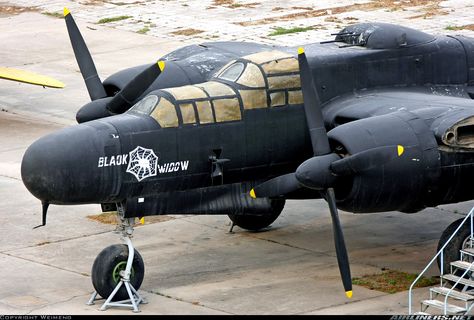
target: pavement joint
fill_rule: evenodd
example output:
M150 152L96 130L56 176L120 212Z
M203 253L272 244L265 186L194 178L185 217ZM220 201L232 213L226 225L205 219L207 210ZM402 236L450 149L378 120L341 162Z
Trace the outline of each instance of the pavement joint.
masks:
M257 234L268 232L272 230L273 229L269 228L265 230L260 232L252 232L242 229L242 232L238 232L234 231L232 233L226 232L226 234L253 238L256 239L284 246L309 252L319 254L319 253L324 254L324 253L306 248L300 247L286 243L276 241L276 240L259 237L258 238ZM223 227L215 226L211 226L207 224L189 220L188 219L185 221L199 225L204 226L211 228L227 231L227 229Z
M0 173L0 177L5 178L11 179L19 181L23 181L19 178L15 177L1 174Z
M84 277L90 277L90 275L79 272L65 268L64 268L46 263L23 257L17 256L13 254L2 252L0 252L0 255L4 255L9 257L18 259L30 262L36 264L52 268L60 270L65 271L76 274L76 275L80 275Z
M87 297L87 295L75 295L68 298L69 299L44 304L36 308L34 308L27 312L26 315L34 314L32 313L38 314L38 311L43 310L41 309L47 308L52 306L57 305L71 301L77 298L82 296Z
M102 231L94 233L87 234L69 238L55 240L49 241L46 243L37 244L21 247L20 247L13 249L9 249L2 251L0 251L0 254L5 254L10 255L10 252L15 251L31 248L43 246L47 246L53 244L65 242L84 238L92 237L103 234L109 233L113 233L115 231L111 230L107 230L109 231ZM16 179L20 181L22 181L20 179Z
M182 298L174 297L168 294L164 294L158 291L150 291L141 289L141 290L150 294L154 294L165 298L172 299L179 302L184 302L193 305L197 305L201 307L207 308L211 310L227 313L231 315L235 315L235 313L230 312L227 310L225 310L213 307L208 306L199 302L196 304L195 302L186 300Z

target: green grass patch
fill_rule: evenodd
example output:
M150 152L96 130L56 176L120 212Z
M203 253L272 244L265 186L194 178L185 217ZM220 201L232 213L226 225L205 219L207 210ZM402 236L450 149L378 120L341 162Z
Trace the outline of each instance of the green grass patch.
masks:
M269 36L275 36L287 34L302 32L305 32L313 29L313 27L298 27L288 28L280 27L276 27L273 32L270 33Z
M474 31L474 24L470 24L466 25L459 26L447 25L449 26L445 27L445 30L450 30L454 31L463 30L467 30Z
M42 12L42 14L53 17L58 18L63 18L64 16L62 12Z
M100 19L97 23L99 24L103 24L113 22L124 20L131 18L133 17L131 16L122 15L122 16L111 17L107 18Z
M145 27L137 31L136 32L140 34L146 34L149 30L150 32L150 28L149 27Z
M454 31L461 30L464 28L461 26L457 26L449 25L445 27L445 30L449 30Z
M386 270L381 273L383 274L369 275L365 275L359 278L353 278L351 282L355 285L359 285L367 288L371 290L375 290L387 293L394 293L408 290L411 285L418 275L395 270ZM417 288L431 286L439 284L439 278L435 277L421 277L421 278L414 287Z

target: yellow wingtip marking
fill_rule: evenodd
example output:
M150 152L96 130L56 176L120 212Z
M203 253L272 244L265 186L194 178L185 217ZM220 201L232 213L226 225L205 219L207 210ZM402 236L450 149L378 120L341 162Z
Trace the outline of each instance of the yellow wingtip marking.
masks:
M143 226L145 223L145 218L143 217L141 219L140 217L140 222Z
M298 50L298 54L300 55L304 53L305 52L303 47L299 47Z
M250 192L250 196L254 199L256 199L256 195L254 190L253 188Z
M404 147L400 145L398 145L397 148L398 156L401 156L404 152Z
M158 65L161 71L163 71L165 67L165 62L163 61L158 61Z
M64 88L65 84L53 78L31 72L29 71L12 68L0 67L0 79L5 79L19 82L23 82L47 87L58 88Z
M353 290L349 291L346 291L346 294L347 298L352 298L352 293L353 295L352 291Z
M64 17L68 15L69 13L70 15L70 12L68 8L66 7L64 7L63 11Z

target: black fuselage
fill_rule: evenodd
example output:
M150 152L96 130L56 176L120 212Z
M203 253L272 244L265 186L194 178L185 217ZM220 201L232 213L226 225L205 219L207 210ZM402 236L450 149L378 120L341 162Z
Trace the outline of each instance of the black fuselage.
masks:
M307 45L306 49L316 88L324 105L323 111L331 145L341 157L389 143L406 145L412 148L406 162L398 161L339 182L339 188L335 188L339 207L356 212L371 212L393 210L412 212L428 206L471 199L474 195L468 186L474 177L474 149L460 140L471 135L469 126L458 128L460 121L474 117L474 105L470 95L474 93L474 40L463 37L434 37L420 33L399 38L407 29L394 28L384 32L395 36L372 35L366 39L340 39L337 43ZM162 127L157 119L149 115L130 111L123 114L87 122L52 134L37 141L26 151L22 165L22 177L29 190L41 200L58 204L105 203L155 198L175 192L199 190L200 202L217 201L208 190L235 190L245 196L252 186L270 178L293 171L305 160L313 156L302 102L289 105L288 96L284 105L272 107L270 90L267 82L268 106L248 110L236 87L236 95L239 100L240 120L214 121L203 124L197 119L192 123L186 123L180 102L174 102L179 123L172 127ZM186 62L193 75L181 81L173 74L163 73L164 77L154 83L141 97L156 94L159 98L169 82L176 86L212 81L216 71L231 60L257 52L275 49L253 44L230 44L220 43L180 51L169 55L171 63L186 71ZM197 55L212 57L219 55L219 59L210 59L213 67L205 68L206 60L199 65L188 62ZM123 71L119 76L113 76L103 84L119 87L127 76ZM319 197L319 192L305 193L294 194L287 197ZM456 132L456 141L447 143L445 137L449 130ZM276 48L296 55L293 48ZM199 114L194 104L196 119Z

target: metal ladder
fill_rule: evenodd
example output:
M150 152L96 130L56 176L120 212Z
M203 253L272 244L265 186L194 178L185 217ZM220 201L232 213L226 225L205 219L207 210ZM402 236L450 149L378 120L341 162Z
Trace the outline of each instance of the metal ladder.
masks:
M474 306L474 249L473 226L473 215L474 209L473 207L467 216L463 220L443 246L418 276L411 285L409 291L409 314L412 315L412 292L415 285L421 278L438 257L440 257L440 286L430 288L430 294L429 299L421 301L421 311L413 313L417 315L429 315L433 314L454 315L465 315L469 313ZM470 218L470 240L467 247L460 250L460 260L456 261L450 262L450 274L444 274L443 265L444 267L444 250L447 246L457 234L461 228L466 222ZM430 313L427 312L430 307Z

